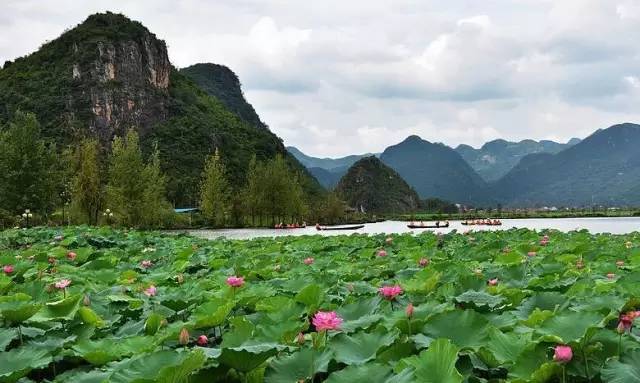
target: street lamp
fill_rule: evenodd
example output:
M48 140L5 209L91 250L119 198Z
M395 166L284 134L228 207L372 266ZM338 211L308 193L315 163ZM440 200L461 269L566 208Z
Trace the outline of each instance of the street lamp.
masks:
M113 217L114 216L110 209L106 209L103 213L103 218L104 216L106 220L108 225L110 225L111 220Z
M26 223L26 227L29 227L29 221L33 216L33 215L30 211L30 209L25 209L24 213L22 213L22 217L25 219Z

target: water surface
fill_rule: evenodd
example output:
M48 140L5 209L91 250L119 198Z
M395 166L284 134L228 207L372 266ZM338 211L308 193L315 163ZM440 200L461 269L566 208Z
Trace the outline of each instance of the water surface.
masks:
M549 229L555 229L563 231L568 231L585 229L592 233L601 233L624 234L640 230L640 217L607 217L605 218L563 218L551 219L547 218L541 219L503 219L503 226L463 226L460 221L452 221L449 228L433 229L411 229L407 227L408 222L394 221L387 221L376 223L366 224L364 228L353 231L318 231L313 227L308 227L304 229L297 229L283 230L250 228L244 229L192 230L188 231L189 234L209 239L224 237L231 239L248 239L260 237L272 237L288 235L342 235L354 233L366 234L391 233L417 233L427 230L434 232L446 233L455 230L462 232L470 229L475 230L503 230L513 228L527 228L536 230Z

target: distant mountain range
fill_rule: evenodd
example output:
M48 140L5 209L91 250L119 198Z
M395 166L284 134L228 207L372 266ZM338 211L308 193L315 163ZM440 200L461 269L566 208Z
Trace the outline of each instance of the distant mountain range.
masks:
M403 213L415 211L420 206L420 199L416 191L411 188L396 171L385 165L381 160L374 156L370 156L361 159L353 164L339 182L336 188L337 194L349 205L361 211L369 213L386 213L390 212Z
M611 206L627 205L640 206L640 125L626 123L597 131L582 141L576 138L564 144L545 140L540 141L528 140L517 142L498 140L488 142L478 150L466 145L461 145L454 149L439 143L432 143L412 135L399 144L388 147L380 156L381 161L396 171L423 198L438 198L454 202L482 206L494 206L498 204L516 207L545 206L590 206L596 204ZM338 167L327 169L318 167L309 170L326 187L331 187L346 170ZM287 149L298 159L296 152ZM323 158L324 164L332 163Z
M536 141L532 140L525 140L518 142L511 142L500 139L491 141L484 144L480 149L476 149L468 145L459 145L455 149L467 162L485 181L490 182L498 180L516 166L520 159L527 155L537 153L557 153L580 142L578 138L574 138L565 144L547 140Z
M555 154L544 153L525 156L510 172L493 184L491 188L498 198L513 206L528 206L542 204L561 206L586 206L595 204L612 205L640 205L640 125L625 123L596 132L579 143Z
M380 160L395 170L417 191L421 198L438 198L468 204L487 204L492 202L486 183L465 161L459 153L449 147L439 143L432 143L414 135L409 137L401 143L389 147L381 154Z

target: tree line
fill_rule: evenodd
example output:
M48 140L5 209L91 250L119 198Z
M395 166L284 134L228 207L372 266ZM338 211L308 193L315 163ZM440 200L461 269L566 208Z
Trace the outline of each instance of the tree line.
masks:
M31 223L48 223L55 220L78 224L116 224L129 227L162 227L173 226L177 218L167 197L166 188L167 180L162 170L157 145L146 157L142 152L138 135L134 129L130 129L122 136L115 137L109 150L102 147L95 137L84 138L75 146L60 151L41 136L39 123L33 113L16 112L6 128L0 131L0 226L20 224L25 211L36 214ZM210 226L273 225L279 223L300 223L306 220L337 221L344 213L344 204L334 195L330 194L322 201L309 201L302 189L299 174L291 170L283 156L279 155L266 161L258 161L253 156L246 173L246 181L242 184L228 178L224 162L224 155L216 149L207 157L202 174L199 195L199 207L202 224Z

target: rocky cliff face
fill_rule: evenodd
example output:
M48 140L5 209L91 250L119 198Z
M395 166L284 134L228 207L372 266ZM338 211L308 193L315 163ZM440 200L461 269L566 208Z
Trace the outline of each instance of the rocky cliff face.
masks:
M89 134L98 136L103 143L109 143L114 136L121 134L130 127L136 127L143 137L150 131L151 127L167 119L171 67L165 43L157 38L143 26L120 15L106 13L91 15L85 22L66 32L57 39L43 45L39 51L8 64L0 73L0 121L7 119L17 109L34 111L45 128L45 134L62 143L72 142L75 138Z
M137 34L123 40L91 39L84 39L84 35L79 36L82 40L73 42L73 61L70 70L75 87L70 97L71 105L89 102L91 115L88 128L104 141L109 141L116 135L120 135L131 126L138 127L140 135L145 136L153 125L167 119L167 104L171 67L165 43L157 38L144 28ZM119 19L107 14L91 16L96 18L95 23L117 26Z

